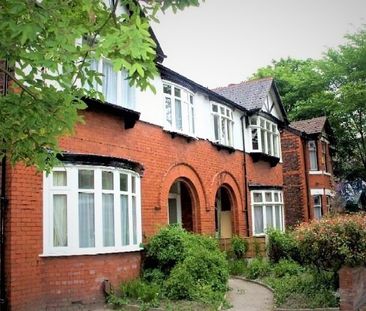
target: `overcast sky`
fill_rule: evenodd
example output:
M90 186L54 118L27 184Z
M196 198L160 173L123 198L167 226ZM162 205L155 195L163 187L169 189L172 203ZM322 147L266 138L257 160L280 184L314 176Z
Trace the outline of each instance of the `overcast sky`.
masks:
M319 58L328 47L335 47L344 42L344 34L357 31L362 24L366 24L366 0L207 0L198 7L192 7L173 15L171 11L159 15L160 24L152 24L155 33L167 57L164 62L166 66L205 86L212 88L239 82L245 80L259 68L270 64L272 59L291 57L304 59L309 58Z

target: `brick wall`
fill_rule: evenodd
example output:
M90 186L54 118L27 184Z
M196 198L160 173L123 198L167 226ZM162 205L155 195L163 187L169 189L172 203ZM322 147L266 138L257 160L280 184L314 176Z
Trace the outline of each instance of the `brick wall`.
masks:
M306 181L306 169L305 167L306 159L304 159L304 150L303 142L301 137L291 132L284 130L281 136L281 143L283 159L284 190L284 198L286 222L286 226L293 226L304 221L308 221L309 217L308 210L308 189Z
M243 153L238 151L231 153L225 150L218 151L210 142L201 140L188 141L182 137L173 138L159 127L139 121L134 128L126 130L121 117L107 113L89 110L83 113L86 123L77 125L74 136L62 138L60 142L63 149L74 153L96 154L127 159L141 163L145 169L141 182L142 224L144 237L150 236L162 226L167 224L167 200L170 187L178 177L185 181L191 193L193 204L193 228L195 232L213 234L215 230L215 198L218 188L223 185L229 190L233 207L233 232L244 236L245 228L243 208L244 204L244 192ZM107 278L115 287L122 281L136 277L139 273L140 253L128 253L86 256L42 257L43 224L42 215L42 174L36 173L34 169L18 165L13 168L9 167L7 176L9 205L6 227L7 240L6 255L7 287L11 310L41 310L51 307L55 308L75 302L88 303L102 300L101 282Z
M353 268L347 267L342 267L339 271L339 276L340 306L340 310L349 311L355 311L362 307L366 307L366 267L357 267Z

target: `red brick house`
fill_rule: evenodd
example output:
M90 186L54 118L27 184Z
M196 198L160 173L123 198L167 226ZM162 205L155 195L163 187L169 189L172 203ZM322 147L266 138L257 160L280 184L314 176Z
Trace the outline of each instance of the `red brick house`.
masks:
M288 128L283 132L281 140L282 146L282 153L284 161L283 171L284 177L284 198L286 213L286 226L292 226L301 222L319 218L330 211L332 199L334 195L334 180L330 149L332 138L332 132L329 123L325 117L320 117L307 120L292 122Z

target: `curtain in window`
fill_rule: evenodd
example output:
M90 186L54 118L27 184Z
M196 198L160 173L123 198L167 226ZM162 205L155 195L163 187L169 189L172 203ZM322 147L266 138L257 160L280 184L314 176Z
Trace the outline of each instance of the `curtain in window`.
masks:
M103 83L103 92L105 99L108 103L116 104L117 106L117 72L114 72L113 69L112 64L104 60L103 65L103 76L104 74Z
M318 169L317 164L317 155L316 150L310 150L310 170L316 170Z
M272 228L274 224L273 221L273 217L272 210L273 206L266 206L266 227L268 228Z
M172 125L172 109L171 98L167 97L165 99L166 118L166 120L170 125L171 127Z
M103 229L103 246L107 246L106 247L115 245L114 234L114 195L112 194L103 194L102 197L102 207Z
M53 173L53 186L66 186L67 184L67 176L66 171L56 171L54 172Z
M177 99L175 99L175 116L176 128L177 130L181 130L183 129L182 118L182 108L181 101Z
M129 215L128 200L128 196L126 195L121 195L120 199L121 209L121 237L122 245L129 245L130 238L129 237Z
M276 205L275 208L275 213L276 227L277 229L281 229L281 217L280 208L282 208L278 205Z
M255 234L259 234L264 233L264 229L263 214L263 210L262 206L255 206L254 209L254 214L255 230Z
M129 85L128 76L127 72L124 70L122 71L121 72L121 76L122 82L121 80L122 86L122 106L126 107L130 109L134 109L135 107L135 88Z
M219 141L219 119L218 115L214 115L213 117L214 125L214 129L215 141Z
M94 203L94 194L90 193L79 193L79 247L83 248L90 247L95 247L95 226Z
M54 194L53 197L53 246L58 247L67 246L67 196L63 194Z

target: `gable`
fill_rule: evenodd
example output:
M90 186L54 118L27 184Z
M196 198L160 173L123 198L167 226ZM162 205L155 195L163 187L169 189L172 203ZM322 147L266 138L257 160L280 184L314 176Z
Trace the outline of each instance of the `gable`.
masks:
M261 110L262 111L266 113L271 115L277 119L281 121L285 121L287 117L285 113L281 102L279 97L276 94L276 92L273 86L274 85L272 85L269 92L268 93L264 100Z

